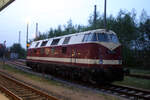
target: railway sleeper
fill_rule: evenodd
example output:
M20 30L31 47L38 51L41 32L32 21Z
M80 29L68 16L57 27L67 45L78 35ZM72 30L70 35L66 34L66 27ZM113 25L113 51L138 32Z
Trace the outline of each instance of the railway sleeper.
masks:
M27 94L32 93L34 92L28 91L16 90L12 90L12 92L14 92L18 94Z
M33 96L37 96L37 94L35 93L23 93L25 94L21 93L18 93L18 96L21 97L28 97Z
M143 97L145 97L150 98L150 94L148 94Z
M9 90L11 91L16 90L14 87L10 87L4 86L5 87Z
M29 89L19 88L15 88L16 91L25 92L26 91L30 92L30 90Z
M43 97L39 95L35 95L33 96L23 97L22 96L23 100L33 100L38 99L39 100L40 98L44 98Z
M8 88L9 89L14 89L19 90L19 89L23 90L25 88L19 88L21 87L18 88L15 84L14 86L10 86L10 84L6 84L8 85L2 85Z
M39 98L34 98L34 100L50 100L52 99L48 99L45 97L41 97Z

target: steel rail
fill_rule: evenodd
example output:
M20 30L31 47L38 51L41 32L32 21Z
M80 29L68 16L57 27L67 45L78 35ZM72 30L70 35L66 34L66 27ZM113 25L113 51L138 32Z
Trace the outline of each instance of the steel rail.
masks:
M13 82L18 85L22 87L23 88L24 86L24 88L29 90L41 96L47 98L45 99L43 100L58 100L58 99L52 96L51 96L44 92L36 89L30 86L29 86L22 82L15 79L9 77L3 74L2 73L4 72L0 71L0 76L4 77L6 79L11 81L12 82ZM22 99L14 99L17 100L24 100Z
M14 65L16 66L21 67L28 69L32 69L24 64L21 64L17 62L8 61L5 63Z
M142 75L134 74L130 74L126 76L133 77L144 79L150 79L150 74L149 76L147 75Z
M11 97L12 98L14 99L12 100L23 100L23 99L19 97L10 91L6 88L4 86L0 85L0 90L6 94L7 95Z
M113 84L103 87L100 87L100 88L108 90L119 93L120 94L125 95L130 97L134 97L136 99L134 100L142 99L146 100L150 100L150 91L143 90L131 87L124 86L118 85L111 85Z

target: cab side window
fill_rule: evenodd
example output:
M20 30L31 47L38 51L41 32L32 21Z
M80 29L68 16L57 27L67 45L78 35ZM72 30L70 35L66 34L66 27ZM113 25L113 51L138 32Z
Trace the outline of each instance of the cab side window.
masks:
M64 42L63 40L63 44L68 44L71 37L65 37Z
M65 54L67 53L67 47L62 47L62 53Z
M97 41L97 37L96 33L88 33L90 34L85 34L83 40L83 42L93 41Z
M46 45L48 41L43 41L41 45L42 46L46 46Z
M60 39L53 39L53 40L51 44L52 45L57 45L59 43Z

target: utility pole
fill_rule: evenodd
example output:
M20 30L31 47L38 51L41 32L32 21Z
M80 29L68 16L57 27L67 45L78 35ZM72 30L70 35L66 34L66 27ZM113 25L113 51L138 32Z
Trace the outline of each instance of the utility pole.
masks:
M104 27L107 31L107 27L106 14L106 5L107 1L105 0L104 5Z
M18 42L20 45L21 41L21 31L19 31L19 38Z
M26 44L27 50L29 46L27 45L29 45L28 42L28 33L29 23L27 21L27 31L26 40Z
M38 23L36 23L36 31L35 38L39 37L38 36Z
M6 52L6 39L3 44L4 48L3 55L3 64L5 64L5 60Z
M94 9L94 18L93 21L95 30L96 29L97 21L96 23L97 19L97 14L96 9L97 9L95 4Z

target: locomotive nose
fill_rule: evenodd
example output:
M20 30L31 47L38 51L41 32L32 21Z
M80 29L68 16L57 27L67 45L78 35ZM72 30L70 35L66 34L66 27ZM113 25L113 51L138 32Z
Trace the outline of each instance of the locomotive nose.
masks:
M121 45L120 43L114 43L110 42L110 43L105 42L101 42L100 44L107 48L111 51L112 51Z
M121 53L121 44L119 43L106 43L102 42L104 43L100 43L99 50L99 59L102 60L106 60L112 62L112 61L117 63L120 64L121 64L121 58L122 60Z

